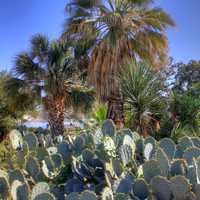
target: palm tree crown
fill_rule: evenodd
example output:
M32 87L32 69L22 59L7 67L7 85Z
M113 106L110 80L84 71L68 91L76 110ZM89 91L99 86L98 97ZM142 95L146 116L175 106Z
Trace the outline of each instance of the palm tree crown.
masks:
M173 26L174 24L173 20L161 8L150 8L152 0L113 0L99 1L89 0L82 2L83 1L74 0L67 6L74 9L76 12L70 20L69 24L74 31L81 30L82 34L85 31L93 37L96 36L96 41L93 46L91 54L92 59L91 61L89 70L91 81L96 87L101 97L105 100L111 93L115 93L115 87L116 85L113 77L119 69L120 65L125 58L130 58L135 60L144 59L154 65L158 66L165 60L167 51L168 44L167 39L164 33L168 26Z
M37 35L32 38L31 43L31 48L29 52L19 54L16 58L14 70L16 76L8 81L8 87L12 96L16 93L24 93L31 94L30 96L37 102L42 103L48 112L48 117L51 129L56 135L62 134L64 130L64 114L66 105L71 106L80 106L88 109L89 102L93 102L93 91L82 86L79 80L79 72L77 69L77 65L75 65L72 53L67 42L63 43L64 42L56 41L50 42L47 37L41 35ZM77 97L79 97L79 101L77 101ZM87 106L83 106L84 103Z
M108 109L107 118L111 119L116 123L118 127L123 127L124 122L123 109L123 104L122 95L120 91L120 85L116 77L126 59L136 62L143 60L156 67L161 67L165 63L167 56L168 42L165 33L166 28L170 26L174 26L174 22L169 15L159 8L152 8L152 0L88 0L84 1L78 0L73 0L67 5L68 11L72 11L71 16L67 21L68 33L79 41L86 37L92 38L92 44L88 51L90 58L88 69L89 83L95 87L100 99L108 103Z

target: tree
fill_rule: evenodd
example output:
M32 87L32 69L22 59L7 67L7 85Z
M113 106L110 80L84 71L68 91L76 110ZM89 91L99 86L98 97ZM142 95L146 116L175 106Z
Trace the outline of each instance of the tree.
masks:
M151 0L123 0L118 1L110 0L102 1L90 0L82 1L73 0L68 5L68 11L71 10L73 14L69 21L69 30L77 39L85 36L85 34L95 39L93 44L89 51L91 58L88 69L89 83L96 87L97 93L101 98L104 101L108 103L108 109L107 118L111 119L116 123L118 127L123 127L124 123L123 108L123 103L122 96L119 90L120 86L116 78L121 66L126 59L134 60L135 62L142 59L157 67L162 65L166 58L168 43L165 35L165 31L168 26L174 26L173 20L161 8L150 8Z
M38 104L43 104L48 113L48 120L53 136L57 136L64 133L64 114L67 106L79 106L84 109L87 109L91 104L94 99L94 94L93 90L84 87L79 80L79 73L76 66L68 43L62 43L58 41L50 42L47 37L41 35L37 35L32 38L30 51L25 53L19 54L16 58L14 70L16 76L8 81L7 87L11 97L15 97L15 94L20 93L28 94ZM18 98L16 98L16 105L20 103Z
M199 125L200 119L200 94L195 94L192 92L186 92L182 94L174 92L173 93L171 96L170 107L170 111L172 116L172 120L175 124L179 124L179 127L182 128L187 128L188 131L192 131L196 132L200 131L200 123Z
M182 93L187 92L191 90L195 90L196 86L199 84L200 80L200 61L191 60L189 63L185 64L181 62L172 64L170 68L169 69L173 72L171 76L173 76L173 81L174 79L173 86L173 90L177 92Z
M19 97L17 98L21 98L20 100L20 104L18 105L17 106L14 102L15 98L11 99L7 94L6 85L8 80L13 76L10 75L12 74L5 71L1 71L3 72L0 72L0 142L3 138L11 129L16 128L17 124L18 126L18 121L22 120L25 113L26 112L30 112L34 111L34 108L32 103L28 96L24 95L22 99L21 97L21 94L17 93L14 95Z
M130 127L139 132L140 135L146 137L160 127L160 120L165 112L166 106L166 101L164 96L165 90L164 82L161 77L161 73L153 71L149 68L147 64L141 62L138 67L133 64L129 64L122 72L120 76L120 80L122 92L124 98L125 106L125 111L127 118Z

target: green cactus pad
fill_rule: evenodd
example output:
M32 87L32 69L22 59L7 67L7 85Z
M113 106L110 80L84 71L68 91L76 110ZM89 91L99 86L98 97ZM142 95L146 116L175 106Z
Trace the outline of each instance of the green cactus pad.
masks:
M120 157L125 167L128 163L130 163L134 157L133 150L131 146L127 145L122 145L119 150Z
M81 153L81 152L84 148L86 144L85 138L83 136L79 135L80 136L77 136L74 142L74 150L79 153Z
M188 148L193 147L193 145L192 140L188 137L187 136L180 138L178 141L178 145L179 149L183 152Z
M172 178L171 177L171 181L170 179L172 186L172 192L175 199L179 200L186 199L187 194L191 191L191 187L189 181L183 176L176 176Z
M80 196L80 200L97 200L97 197L95 193L91 191L86 191L82 192Z
M17 130L12 130L9 134L9 138L11 142L12 148L16 150L17 149L21 147L23 143L23 139L21 133Z
M39 161L41 161L45 159L45 157L49 155L47 150L43 147L38 147L36 150L36 156Z
M35 181L37 180L37 176L40 170L40 166L38 161L33 157L32 156L28 156L26 159L26 167L25 165L26 170L29 174Z
M161 176L157 176L153 178L152 179L150 183L150 187L152 191L152 194L158 198L156 199L165 200L170 200L172 199L171 182L167 180L167 178Z
M194 158L198 158L200 155L200 149L196 147L190 147L186 149L183 155L183 157L187 162L189 166L193 164L193 160Z
M170 175L172 176L181 175L185 176L188 170L188 166L186 161L183 159L175 159L171 164L170 171Z
M191 166L190 168L189 166L186 176L188 180L189 180L192 185L196 184L197 182L198 184L198 177L197 170L195 166Z
M58 143L57 150L58 148L58 153L61 154L65 163L70 163L71 159L72 152L71 151L70 146L67 142L63 142L59 144Z
M117 193L115 197L115 200L133 200L128 194L118 193ZM138 198L137 200L139 200ZM136 199L135 198L135 200L136 200Z
M40 182L36 184L33 188L31 194L31 200L32 200L37 196L40 194L44 193L48 193L50 190L50 189L49 185L45 182Z
M152 153L154 148L152 144L151 143L147 143L145 146L144 151L144 156L146 160L150 160L152 156Z
M104 121L104 122L102 126L102 132L104 136L114 137L116 132L116 128L112 120L108 120Z
M25 140L23 141L26 141L28 145L30 151L32 151L36 149L38 147L39 143L37 137L36 138L35 134L30 133L30 134L25 135L23 139Z
M48 155L42 162L42 171L46 178L48 178L52 179L54 176L54 170L55 172L54 164L52 160Z
M155 154L156 159L159 163L160 168L162 173L162 177L163 176L167 177L169 173L169 161L167 156L164 151L160 148L158 148L156 152L156 156Z
M195 147L200 148L200 138L198 137L192 137L191 139Z
M172 139L168 138L163 138L165 139L160 140L159 145L159 147L163 149L163 150L166 154L167 155L169 160L172 160L174 158L176 150L176 145Z
M193 190L197 198L197 200L199 200L200 198L200 184L195 184L194 183Z
M162 172L158 161L154 160L149 160L151 161L146 161L143 165L143 171L144 177L148 184L149 182L150 184L151 179L156 176L162 175Z
M137 153L142 154L144 153L145 143L144 145L144 141L141 137L141 139L137 140L136 145L136 149Z
M121 162L119 161L121 160L116 159L112 159L111 163L112 161L112 167L114 171L115 174L119 177L122 175L123 171L123 166Z
M80 196L79 193L73 192L68 195L67 196L65 199L66 200L80 200Z
M149 195L149 191L147 183L142 179L137 179L133 185L133 192L135 196L136 196L141 200L145 200Z
M32 200L56 200L56 199L52 194L48 193L42 193L38 195Z
M25 182L25 179L23 173L18 169L14 170L9 172L9 181L10 185L16 180L17 180L23 183Z
M5 178L1 177L0 178L0 199L7 199L9 194L9 184L7 180Z
M59 154L54 154L50 156L51 159L53 163L54 168L58 170L60 170L63 165L63 160L61 155Z
M147 137L144 141L145 146L146 144L151 143L152 144L154 148L156 148L157 142L153 137L149 136L150 137Z
M85 149L82 151L82 155L83 161L87 163L88 164L90 164L95 155L90 149Z
M29 189L26 183L23 183L17 180L16 180L12 183L11 188L11 195L13 200L25 200L29 199Z

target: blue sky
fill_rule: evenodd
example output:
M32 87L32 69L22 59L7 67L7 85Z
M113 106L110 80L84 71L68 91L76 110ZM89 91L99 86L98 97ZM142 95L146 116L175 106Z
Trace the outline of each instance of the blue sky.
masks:
M62 30L62 26L65 19L64 10L67 0L1 0L0 11L0 69L10 69L13 65L14 56L20 52L25 51L28 47L30 37L36 33L43 33L47 35L51 38L55 38L59 36ZM200 59L200 0L157 0L157 5L164 8L175 20L178 27L168 30L168 34L170 45L170 55L174 57L176 61L182 61L186 62L192 59Z

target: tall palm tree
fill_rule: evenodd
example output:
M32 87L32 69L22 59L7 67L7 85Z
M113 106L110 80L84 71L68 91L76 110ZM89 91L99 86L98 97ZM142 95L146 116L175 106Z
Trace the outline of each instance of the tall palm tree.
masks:
M152 71L148 65L144 63L140 63L138 67L133 64L127 65L123 70L120 75L120 81L123 95L125 104L125 111L127 118L128 125L135 130L141 135L145 137L152 133L157 129L159 129L160 120L165 112L167 106L165 98L166 88L161 73L159 72Z
M53 136L57 136L64 133L64 117L66 106L79 106L84 109L89 107L90 103L94 100L93 91L82 86L79 80L79 73L76 66L68 43L60 43L60 41L56 41L50 42L47 37L40 35L35 35L31 41L31 48L29 52L19 54L16 58L14 69L15 77L9 80L7 85L10 96L15 98L15 94L20 93L25 94L29 94L30 98L34 99L36 103L43 104L48 113L48 120ZM20 104L17 97L16 99L16 103Z
M108 110L107 117L113 119L116 124L120 127L122 127L124 123L123 108L123 102L119 84L116 78L116 75L119 71L121 66L126 59L130 59L135 61L144 60L154 66L159 67L163 64L167 56L168 41L165 35L165 31L167 27L175 25L169 15L159 8L152 8L151 4L153 0L88 0L84 1L78 0L72 0L68 5L68 11L72 11L73 14L69 24L69 31L78 38L81 38L85 33L96 38L89 52L91 58L88 69L89 77L89 81L96 89L101 99L108 103Z

